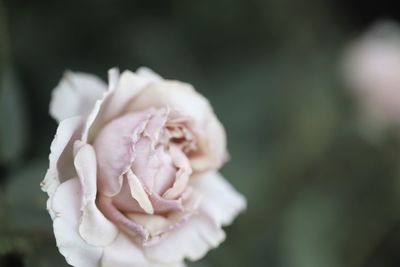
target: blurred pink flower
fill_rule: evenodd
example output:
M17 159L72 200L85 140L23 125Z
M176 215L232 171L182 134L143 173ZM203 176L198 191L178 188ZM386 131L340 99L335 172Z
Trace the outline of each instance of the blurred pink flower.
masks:
M400 29L397 24L390 22L381 22L376 24L366 33L352 44L347 51L345 55L344 66L345 81L360 104L362 114L366 122L378 128L394 124L399 126L400 122Z
M225 132L207 100L199 94L188 84L176 81L165 80L148 69L142 68L135 73L126 71L121 74L115 69L110 69L108 86L98 78L88 74L68 72L54 90L49 112L59 123L56 135L51 147L49 168L41 186L49 195L47 206L52 219L58 248L69 264L79 267L109 266L114 267L128 266L133 267L184 266L184 259L197 260L205 255L208 250L217 246L224 240L225 235L221 227L231 223L235 216L246 207L245 199L219 174L218 169L227 159Z

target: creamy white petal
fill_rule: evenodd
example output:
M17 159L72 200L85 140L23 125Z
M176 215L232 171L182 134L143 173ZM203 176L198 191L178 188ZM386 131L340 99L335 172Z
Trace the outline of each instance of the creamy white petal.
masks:
M103 93L106 91L107 85L100 79L96 76L84 73L74 72L67 71L57 86L53 91L52 98L50 104L50 115L59 122L67 118L75 116L81 116L86 117L90 112L94 106L95 102L102 97Z
M104 216L96 206L97 182L97 168L95 151L91 145L86 144L82 146L75 156L74 162L81 184L81 197L82 201L80 210L82 211L82 217L79 226L79 232L82 238L91 245L100 246L105 246L111 243L116 237L118 233L117 227Z
M114 68L109 69L108 74L108 86L109 84L108 90L112 91L113 90L115 89L118 83L118 81L120 77L120 73L118 68L114 67Z
M104 253L101 262L101 267L185 267L184 262L173 262L168 264L164 264L151 261L146 258L140 248L123 234L121 233L117 238L113 244L105 248Z
M149 198L137 176L133 173L131 169L129 169L127 173L127 178L131 193L132 197L138 202L140 206L145 212L149 214L153 214L154 213L154 209L152 204Z
M225 238L225 232L206 216L203 216L199 214L191 217L183 226L171 232L157 244L151 246L143 247L144 252L147 258L153 261L159 262L170 263L182 261L186 258L192 261L200 259L211 249L217 247Z
M51 207L51 198L59 184L63 181L72 177L67 177L72 172L66 170L73 167L72 162L72 151L73 141L74 137L80 134L83 123L83 119L80 117L73 117L62 121L59 125L55 136L50 148L49 163L49 167L46 173L45 177L41 183L41 189L49 194L49 199L47 203L47 207L52 218L54 217L54 213ZM62 157L63 154L68 154L68 151L71 155L66 155Z
M211 171L206 173L198 175L191 180L191 184L203 197L200 207L201 211L203 211L219 225L229 225L237 215L246 208L246 201L244 197L234 189L232 185L223 178L219 172Z
M76 267L98 267L103 252L103 248L90 245L81 238L78 231L78 225L81 214L80 210L81 202L81 193L80 184L78 178L74 178L64 182L57 188L52 201L52 207L56 215L53 222L54 233L56 238L56 242L60 252L66 259L69 264Z
M89 123L86 128L87 134L89 140L106 124L117 117L123 115L126 105L150 82L145 79L140 77L136 74L130 71L124 71L119 77L119 79L116 83L115 78L113 73L110 78L112 83L116 85L110 87L110 89L106 95L101 103L99 103L98 110L93 116L93 120Z
M139 67L136 72L139 76L144 78L152 82L154 82L162 80L162 77L150 69L146 67Z

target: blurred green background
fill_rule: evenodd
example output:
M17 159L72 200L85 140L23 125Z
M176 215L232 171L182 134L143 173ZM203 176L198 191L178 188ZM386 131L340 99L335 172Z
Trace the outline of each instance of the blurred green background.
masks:
M193 267L225 267L260 266L283 267L400 267L400 133L395 129L383 132L379 138L370 138L360 126L355 110L355 104L346 91L339 70L343 49L375 20L382 17L399 18L394 1L381 1L373 5L360 1L309 0L303 1L276 0L128 1L117 0L53 1L6 0L0 4L0 266L62 267L67 265L56 249L50 219L45 209L46 194L41 192L39 186L47 168L49 147L56 130L56 123L48 116L48 106L52 90L66 69L94 73L105 79L109 67L134 70L141 66L148 66L165 77L190 82L211 101L218 116L226 127L232 159L222 170L227 179L248 198L248 209L227 230L228 240L199 262L188 264Z

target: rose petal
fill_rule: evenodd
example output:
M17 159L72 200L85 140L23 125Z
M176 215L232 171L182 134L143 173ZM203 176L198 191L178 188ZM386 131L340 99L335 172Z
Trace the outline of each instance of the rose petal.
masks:
M67 71L64 75L57 87L53 90L52 99L50 103L50 115L59 122L67 118L79 115L85 117L89 114L97 100L101 98L107 87L103 81L96 76L84 73Z
M151 140L143 136L135 145L135 152L136 156L132 165L132 169L136 176L139 178L146 190L152 193L161 194L173 184L176 170L173 165L171 157L165 150L164 146L153 147Z
M203 171L209 169L220 167L226 159L226 139L225 132L222 125L216 117L208 101L201 95L195 91L191 85L176 81L172 81L160 80L162 81L152 83L139 93L127 106L126 111L137 111L152 107L160 108L167 107L177 110L183 114L192 118L195 124L195 129L200 146L200 151L192 156L192 167L197 171Z
M165 228L170 224L170 222L166 217L159 215L152 215L136 213L131 213L133 214L127 214L127 217L137 223L143 226L147 229L150 234L150 238L151 238L162 233Z
M215 171L211 171L192 178L190 184L197 190L198 190L203 197L200 208L204 212L211 218L214 220L217 225L229 225L237 215L246 208L246 199L234 189L221 175L221 174Z
M190 157L192 168L197 171L200 172L213 169L218 169L229 159L229 155L226 149L226 136L225 131L222 125L218 119L213 116L210 120L205 123L201 128L196 128L193 130L196 134L197 146L199 147L199 151Z
M163 264L155 262L149 261L144 255L140 248L139 248L130 240L123 234L120 234L117 238L113 244L105 248L103 258L102 256L101 265L103 267L135 267L133 266L142 267L183 267L186 265L182 262L176 262L169 264Z
M119 78L118 82L115 81L115 76L117 76L110 71L110 88L109 92L105 97L101 103L100 102L98 113L97 113L93 122L88 125L87 129L89 137L89 143L96 134L101 129L109 122L119 116L123 115L126 106L131 100L134 97L150 82L140 77L136 74L130 71L124 71ZM111 86L111 84L115 84L115 86Z
M116 87L118 83L119 77L120 79L120 74L119 69L114 67L108 70L108 82L109 86L108 90L111 91L115 90Z
M152 182L152 191L160 195L161 195L169 188L173 185L175 178L176 174L176 170L171 158L171 156L168 152L165 147L159 146L154 152L151 159L153 163L158 165L153 175L154 178Z
M132 199L132 194L128 184L127 179L123 179L123 184L120 192L116 195L111 198L114 204L119 210L123 212L134 213L136 212L141 213L146 212L140 206L138 202L133 198ZM182 200L180 199L173 200L165 199L158 195L156 192L150 191L144 187L153 207L155 212L159 213L163 213L171 211L182 211L183 209Z
M136 72L139 76L148 80L148 81L155 82L162 80L162 77L150 69L146 67L139 67Z
M53 224L54 232L56 239L57 245L61 254L65 257L68 263L76 267L98 267L103 252L103 248L90 245L81 238L78 232L78 225L80 217L80 200L81 192L79 180L76 177L61 184L57 189L52 200L52 207L56 214Z
M223 230L216 226L213 222L208 220L205 216L197 215L191 217L188 222L168 235L157 244L142 248L147 258L153 261L159 262L170 263L182 261L186 258L193 261L200 259L205 255L207 251L218 246L225 238L225 234Z
M133 173L131 169L129 169L127 173L127 178L131 193L132 197L138 202L140 206L145 212L149 214L153 214L154 213L154 209L150 200L137 176Z
M172 211L182 211L183 209L182 201L183 200L179 199L174 200L166 199L153 192L150 192L150 199L152 203L155 210L159 213L164 213Z
M141 112L139 113L131 113L117 119L106 125L98 135L94 142L98 163L98 168L99 172L98 177L98 187L99 191L108 196L114 196L121 190L122 184L122 175L127 172L135 157L135 143L138 142L140 136L143 132L150 117L149 112Z
M100 195L98 198L98 203L99 207L105 216L128 233L132 235L140 237L141 240L146 240L149 238L149 234L147 230L141 225L133 221L128 219L119 209L115 207L111 199Z
M45 177L41 183L41 189L49 194L49 199L47 203L47 207L52 218L55 217L51 207L51 198L59 184L69 178L72 172L70 169L73 169L72 160L72 156L73 137L79 135L83 122L82 117L73 117L68 119L61 121L59 125L55 136L50 148L49 163L49 167L46 173ZM68 151L70 155L66 155Z
M162 216L158 215L153 215L134 213L128 213L127 216L134 221L145 227L148 231L150 235L149 240L144 242L143 245L148 246L155 244L161 241L165 237L167 233L174 231L184 226L191 216L197 212L197 209L201 201L201 196L195 191L190 188L188 188L183 195L184 206L182 211L172 212L167 215Z
M175 146L171 146L170 149L171 156L175 166L178 168L175 181L172 187L167 190L163 195L164 198L169 199L174 199L178 197L185 189L190 176L192 172L192 170L188 161L188 160L181 150Z
M79 233L84 240L90 244L97 246L105 246L109 244L114 240L118 233L117 227L107 219L104 216L99 210L95 204L97 191L97 171L95 151L91 145L86 144L80 149L75 157L74 163L80 180L82 192L82 201L81 206L82 216L79 228Z

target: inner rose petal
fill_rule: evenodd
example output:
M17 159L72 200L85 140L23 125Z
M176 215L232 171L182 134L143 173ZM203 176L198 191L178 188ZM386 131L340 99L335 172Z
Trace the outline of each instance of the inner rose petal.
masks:
M152 243L164 233L172 231L184 223L193 210L193 200L187 197L192 195L187 188L188 182L192 171L187 152L192 152L196 146L195 137L189 128L190 118L183 116L178 112L166 108L152 109L130 113L112 121L106 125L94 142L96 153L100 155L99 170L101 187L98 205L108 219L114 222L124 230L139 237L144 242L149 242L148 237L153 237ZM118 147L117 154L112 154L107 147L111 144ZM113 183L120 183L120 189L116 193ZM114 187L110 190L106 187L110 185ZM111 191L115 194L106 194ZM149 223L153 219L157 221ZM168 222L165 226L163 221Z

